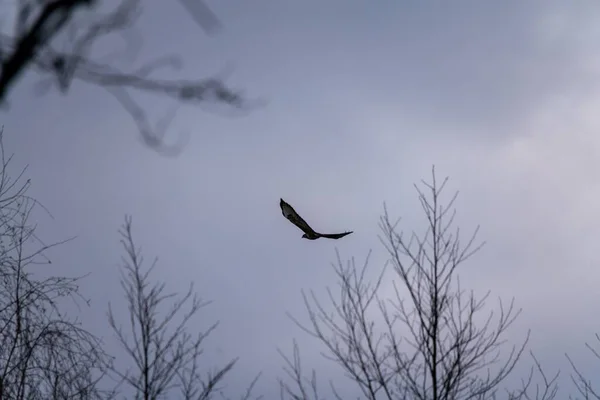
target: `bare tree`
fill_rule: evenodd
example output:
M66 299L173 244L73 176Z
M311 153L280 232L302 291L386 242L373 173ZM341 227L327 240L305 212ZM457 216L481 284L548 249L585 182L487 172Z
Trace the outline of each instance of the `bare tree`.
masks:
M177 298L175 294L165 294L165 283L152 283L150 276L156 264L156 260L147 270L143 266L143 258L134 243L132 232L132 220L127 216L121 231L122 242L126 255L123 259L121 284L125 294L129 314L128 329L123 328L117 321L110 305L108 314L109 322L126 354L134 364L134 371L116 367L113 369L119 379L133 389L136 399L152 400L165 397L174 398L175 393L179 393L179 398L187 400L207 400L220 393L225 376L231 371L237 362L237 358L207 372L201 365L204 341L218 327L218 322L211 325L203 332L191 334L188 324L201 308L210 303L202 300L194 293L192 283L184 296ZM258 379L259 373L242 396L242 400L249 400L252 395L252 390ZM172 301L170 307L164 309L165 303Z
M152 126L146 114L131 95L131 91L138 91L162 94L179 102L224 104L235 109L246 109L249 105L238 92L227 87L219 77L190 80L168 80L151 77L159 68L178 68L181 64L181 58L171 54L152 61L125 73L115 66L115 54L100 59L92 54L92 46L101 39L118 33L125 41L131 55L134 44L130 33L141 10L142 0L121 0L112 12L103 14L96 10L108 1L94 0L22 0L15 3L16 15L13 34L0 36L0 103L6 103L11 88L23 72L31 68L46 77L37 88L45 91L56 85L62 93L67 93L74 79L104 88L122 104L134 119L145 143L156 151L169 155L176 155L181 151L185 138L181 137L177 143L169 145L164 140L168 124L174 115L169 113L157 121L156 126ZM206 31L214 33L220 26L219 20L201 0L180 0L175 6L183 6ZM83 24L83 18L73 18L77 11L80 15L85 10L92 19Z
M84 329L79 321L68 317L61 309L69 299L80 307L84 299L78 292L78 278L52 276L44 278L39 275L48 275L47 268L50 261L45 251L61 243L45 244L35 233L35 226L29 222L32 213L39 204L26 194L31 181L22 181L24 170L13 180L8 173L11 157L6 158L0 133L0 338L0 399L96 399L104 396L96 384L103 377L110 360L102 349L102 343L93 335Z
M570 356L566 354L568 360L573 371L571 375L571 379L577 391L583 400L600 400L600 389L594 385L590 379L578 368ZM600 359L600 335L596 333L595 338L598 343L595 346L589 343L585 343L586 348L590 351L594 358ZM570 396L570 399L577 399L577 397Z
M362 267L357 267L353 259L345 265L339 256L334 268L339 280L339 292L328 291L331 308L324 306L312 291L308 295L302 292L310 323L305 325L290 316L305 332L318 339L325 348L325 357L340 366L366 399L396 399L441 400L494 399L501 395L509 399L551 399L556 397L558 372L554 377L547 377L536 358L530 374L519 389L503 392L501 385L512 371L524 351L530 333L520 345L506 348L504 336L521 311L514 308L514 300L507 305L499 300L498 312L486 312L485 305L490 292L479 298L461 286L457 269L483 246L476 243L476 230L465 242L461 241L458 228L454 226L456 194L444 205L441 199L448 178L439 184L432 169L432 183L423 181L424 190L415 185L426 220L426 230L421 234L413 232L407 237L397 231L398 221L392 222L386 208L380 224L383 234L380 238L390 256L394 276L386 294L382 293L382 282L390 282L384 267L373 282L369 280L368 258ZM293 358L285 357L288 379L281 380L282 398L303 399L319 399L316 375L308 378L302 374L298 348L295 344ZM534 371L541 377L536 385L532 384ZM333 397L342 398L332 383Z

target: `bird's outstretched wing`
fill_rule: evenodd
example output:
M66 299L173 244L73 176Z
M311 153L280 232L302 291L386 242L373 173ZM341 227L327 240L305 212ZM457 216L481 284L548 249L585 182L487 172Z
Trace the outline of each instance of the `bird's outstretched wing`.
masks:
M350 234L354 231L332 234L322 234L315 231L309 226L307 222L303 220L290 204L286 203L283 199L280 199L280 205L282 212L283 216L299 228L305 233L307 238L312 240L317 239L321 237L332 239L338 239Z
M350 234L354 232L352 231L348 231L348 232L333 234L320 234L318 235L325 238L334 239L338 239Z
M309 226L307 222L302 219L299 215L293 208L293 207L282 199L280 199L280 206L282 211L282 215L295 225L305 233L310 236L317 236L318 234Z

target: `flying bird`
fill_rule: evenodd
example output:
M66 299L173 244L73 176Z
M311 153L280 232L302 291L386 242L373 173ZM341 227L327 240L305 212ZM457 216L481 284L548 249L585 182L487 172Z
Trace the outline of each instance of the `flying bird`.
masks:
M282 199L280 199L280 205L282 212L283 216L299 228L304 232L303 238L311 240L315 240L322 237L332 239L338 239L350 234L354 231L343 232L345 233L329 234L322 234L315 231L310 227L306 221L304 221L291 205L287 203Z

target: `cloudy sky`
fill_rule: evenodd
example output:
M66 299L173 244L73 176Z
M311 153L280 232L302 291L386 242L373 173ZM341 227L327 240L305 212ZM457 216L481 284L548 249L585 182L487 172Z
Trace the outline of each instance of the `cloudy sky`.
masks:
M458 221L465 233L481 224L480 238L488 243L463 269L461 281L480 294L492 290L491 308L495 298L514 299L524 312L507 337L514 342L532 330L531 348L551 373L562 368L564 388L568 388L568 366L563 353L568 352L588 371L598 367L583 348L600 329L597 313L600 278L597 241L600 210L600 5L593 1L565 2L550 0L487 2L311 1L293 2L256 0L251 2L209 2L225 27L218 35L208 39L178 3L153 1L146 4L135 35L145 40L137 64L171 52L184 56L184 67L165 76L188 79L206 76L234 67L227 81L253 98L266 99L266 106L239 116L188 106L181 107L171 132L190 131L191 139L179 158L162 157L142 145L131 117L103 89L76 83L67 95L34 93L37 76L29 73L13 90L10 109L2 114L7 151L15 153L15 165L29 165L28 174L33 183L31 193L52 212L54 220L39 214L39 234L53 241L76 235L77 239L52 252L55 274L89 275L81 289L93 302L83 321L113 348L114 342L106 322L107 303L123 304L118 269L121 253L117 231L126 213L133 214L134 233L148 260L160 256L155 278L166 280L171 290L184 290L191 280L204 298L214 300L197 321L199 329L218 319L221 323L207 350L210 363L242 357L229 385L236 389L262 369L261 392L273 393L282 363L275 349L291 350L292 339L299 339L307 366L324 370L324 381L340 372L317 355L318 347L285 316L287 311L305 320L301 289L323 292L337 283L330 265L338 248L342 257L363 260L371 248L375 273L387 258L377 236L384 201L393 217L403 217L402 229L423 229L413 183L428 177L434 163L439 177L450 176L449 190L459 190ZM308 241L280 215L279 197L289 201L314 227L325 231L354 230L354 234L338 241ZM157 97L140 97L155 121L173 105ZM526 358L517 371L524 374L531 362Z

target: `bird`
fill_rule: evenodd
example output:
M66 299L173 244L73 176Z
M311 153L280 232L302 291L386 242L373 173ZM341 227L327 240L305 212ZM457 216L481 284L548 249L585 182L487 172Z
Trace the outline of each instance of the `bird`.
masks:
M321 237L331 239L339 239L343 237L352 233L354 231L349 231L341 233L331 234L323 234L319 233L312 229L304 219L296 212L292 206L280 198L280 205L282 212L283 216L299 228L304 232L303 238L310 240L315 240Z

